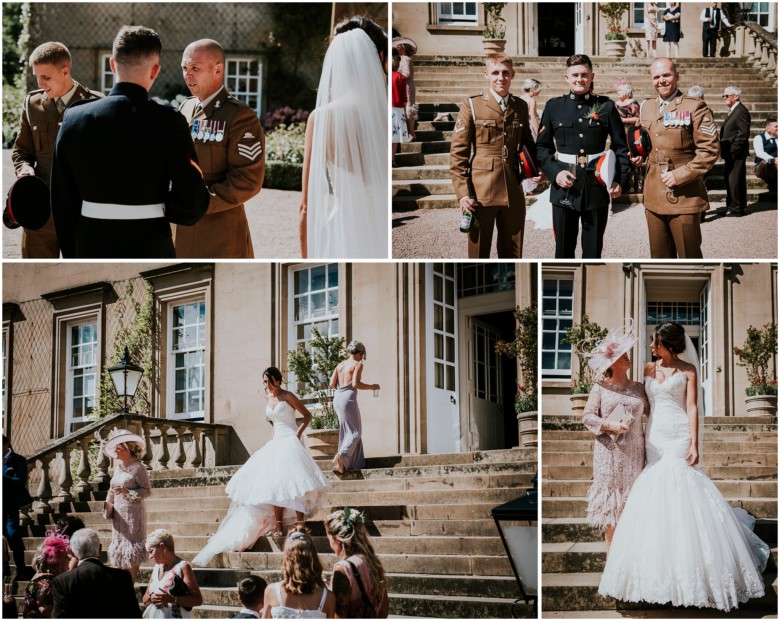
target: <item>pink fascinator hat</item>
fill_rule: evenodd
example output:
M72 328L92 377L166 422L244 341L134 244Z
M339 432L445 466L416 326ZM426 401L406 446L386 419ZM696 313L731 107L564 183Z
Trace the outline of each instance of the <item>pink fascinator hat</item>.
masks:
M594 349L590 352L585 354L588 358L588 366L598 374L602 374L617 360L625 353L630 350L639 338L633 334L633 322L629 319L625 327L615 328L609 331L606 337L597 343Z

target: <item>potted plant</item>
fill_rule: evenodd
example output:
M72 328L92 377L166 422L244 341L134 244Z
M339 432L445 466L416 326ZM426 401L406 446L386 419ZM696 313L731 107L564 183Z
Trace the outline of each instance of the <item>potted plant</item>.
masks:
M307 431L310 442L309 447L314 457L334 458L338 447L338 434L339 422L333 406L333 391L329 385L331 376L337 365L348 357L345 347L346 338L322 336L317 328L312 328L313 338L306 344L301 343L295 350L288 351L288 369L295 374L296 380L304 386L305 393L301 396L308 400L314 400L314 404L308 406L313 416L312 421Z
M618 58L622 58L625 54L627 43L626 31L622 25L622 18L625 12L629 10L629 3L625 2L609 2L599 4L599 11L603 14L607 21L607 32L605 36L605 49L607 57Z
M501 14L508 2L488 2L483 4L485 11L485 29L483 33L483 48L486 55L503 52L506 46L505 33L505 21Z
M592 350L598 340L603 339L607 334L608 330L589 320L585 313L580 324L574 324L566 330L566 336L560 343L570 344L578 362L577 380L572 380L571 398L572 415L578 415L582 414L596 375L588 365L585 355Z
M496 352L518 360L520 367L520 378L516 395L514 407L518 422L520 444L524 447L538 447L538 409L537 372L538 358L537 354L538 340L538 313L536 304L522 309L517 307L514 314L516 322L515 339L510 342L498 341L495 346Z
M777 395L778 389L776 376L774 368L770 377L769 366L773 356L777 356L777 342L778 334L776 324L769 323L761 328L756 328L751 325L747 331L747 338L742 347L734 347L733 351L739 358L738 365L746 367L750 385L746 389L746 408L748 416L775 416L777 412Z

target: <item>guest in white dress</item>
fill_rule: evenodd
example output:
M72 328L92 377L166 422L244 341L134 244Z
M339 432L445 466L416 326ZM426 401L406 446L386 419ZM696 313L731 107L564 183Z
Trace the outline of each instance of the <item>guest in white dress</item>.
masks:
M151 572L149 583L142 602L147 606L143 614L144 618L164 619L192 617L192 607L203 605L203 599L193 570L189 563L176 555L173 536L164 529L158 529L150 534L146 542L149 557L155 564Z
M285 542L281 573L282 580L267 587L265 593L264 618L334 618L336 603L334 595L326 586L322 576L323 570L313 539L304 531L293 531Z
M226 517L205 547L193 560L194 565L204 566L216 553L247 550L265 532L267 536L282 537L285 524L295 522L298 529L303 529L304 518L319 507L330 484L300 439L311 420L311 414L296 395L281 388L282 374L276 367L269 367L263 374L267 395L266 417L274 424L274 436L268 443L252 455L230 480L224 489L232 501ZM301 424L296 423L296 412L304 418Z

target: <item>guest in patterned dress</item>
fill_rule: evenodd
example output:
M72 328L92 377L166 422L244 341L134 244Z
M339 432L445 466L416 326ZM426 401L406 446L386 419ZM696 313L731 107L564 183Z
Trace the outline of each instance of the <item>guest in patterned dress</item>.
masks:
M42 544L37 548L32 564L36 573L25 587L24 606L22 617L27 618L51 618L53 607L53 581L56 576L67 571L70 559L68 538L58 533L49 533Z
M389 610L389 602L384 568L373 547L366 529L364 515L355 509L347 508L330 513L325 522L326 534L331 547L339 559L333 566L331 587L336 599L336 618L387 618Z
M129 571L134 583L140 565L147 557L145 544L147 516L144 501L151 493L151 484L145 465L139 461L145 452L145 443L143 438L125 429L117 429L110 434L104 445L103 449L106 455L116 460L114 474L111 480L103 514L105 519L112 519L112 541L108 550L108 557L111 565Z
M646 52L646 56L650 57L652 52L652 57L656 58L656 43L658 31L658 20L657 22L659 8L657 2L644 2L645 22L645 30Z
M633 96L633 90L630 83L627 79L623 78L613 85L619 100L615 104L615 105L628 136L628 132L631 126L635 126L639 121L640 105ZM644 166L637 166L632 164L629 175L629 193L642 193L644 180Z
M608 554L615 527L634 481L642 471L645 461L645 453L642 417L649 414L649 404L642 383L629 380L627 373L631 367L628 352L637 340L630 327L613 329L589 354L588 364L601 378L593 387L584 411L583 425L596 436L593 463L593 483L588 492L588 521L590 525L604 531ZM621 407L630 418L621 414ZM614 414L613 420L607 420Z

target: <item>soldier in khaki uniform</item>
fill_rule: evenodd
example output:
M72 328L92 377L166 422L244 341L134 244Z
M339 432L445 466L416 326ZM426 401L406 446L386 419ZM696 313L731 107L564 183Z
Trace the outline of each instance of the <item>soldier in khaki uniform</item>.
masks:
M19 131L13 147L12 159L17 177L35 174L49 184L55 143L67 107L76 102L104 97L101 93L92 91L75 82L71 76L72 61L68 49L60 42L47 42L37 47L30 56L29 63L41 88L27 94L23 104ZM38 230L22 230L22 258L60 258L60 249L51 216L44 227Z
M508 93L514 73L511 58L503 54L494 54L487 57L485 75L491 87L479 95L468 98L461 106L451 142L450 161L450 173L461 211L472 211L479 226L472 226L468 233L468 258L489 258L494 225L497 229L497 249L499 258L521 258L525 217L525 200L518 167L518 151L525 145L535 159L534 143L530 128L527 104L521 99Z
M703 177L714 166L719 156L718 133L711 110L699 99L683 95L677 86L679 75L675 65L669 58L659 58L650 67L651 78L659 97L642 102L639 122L649 135L652 146L647 159L648 167L643 200L648 228L651 258L702 258L701 247L700 214L708 209L709 205ZM641 165L642 158L632 158L635 164ZM668 172L662 172L662 164L668 165Z
M265 162L264 137L258 117L250 107L230 95L224 85L224 52L219 43L209 39L192 42L183 52L182 65L184 79L193 96L183 103L180 110L189 124L201 168L211 195L211 200L206 216L194 226L177 225L173 233L177 258L254 258L251 235L244 207L245 202L260 192L263 181Z

